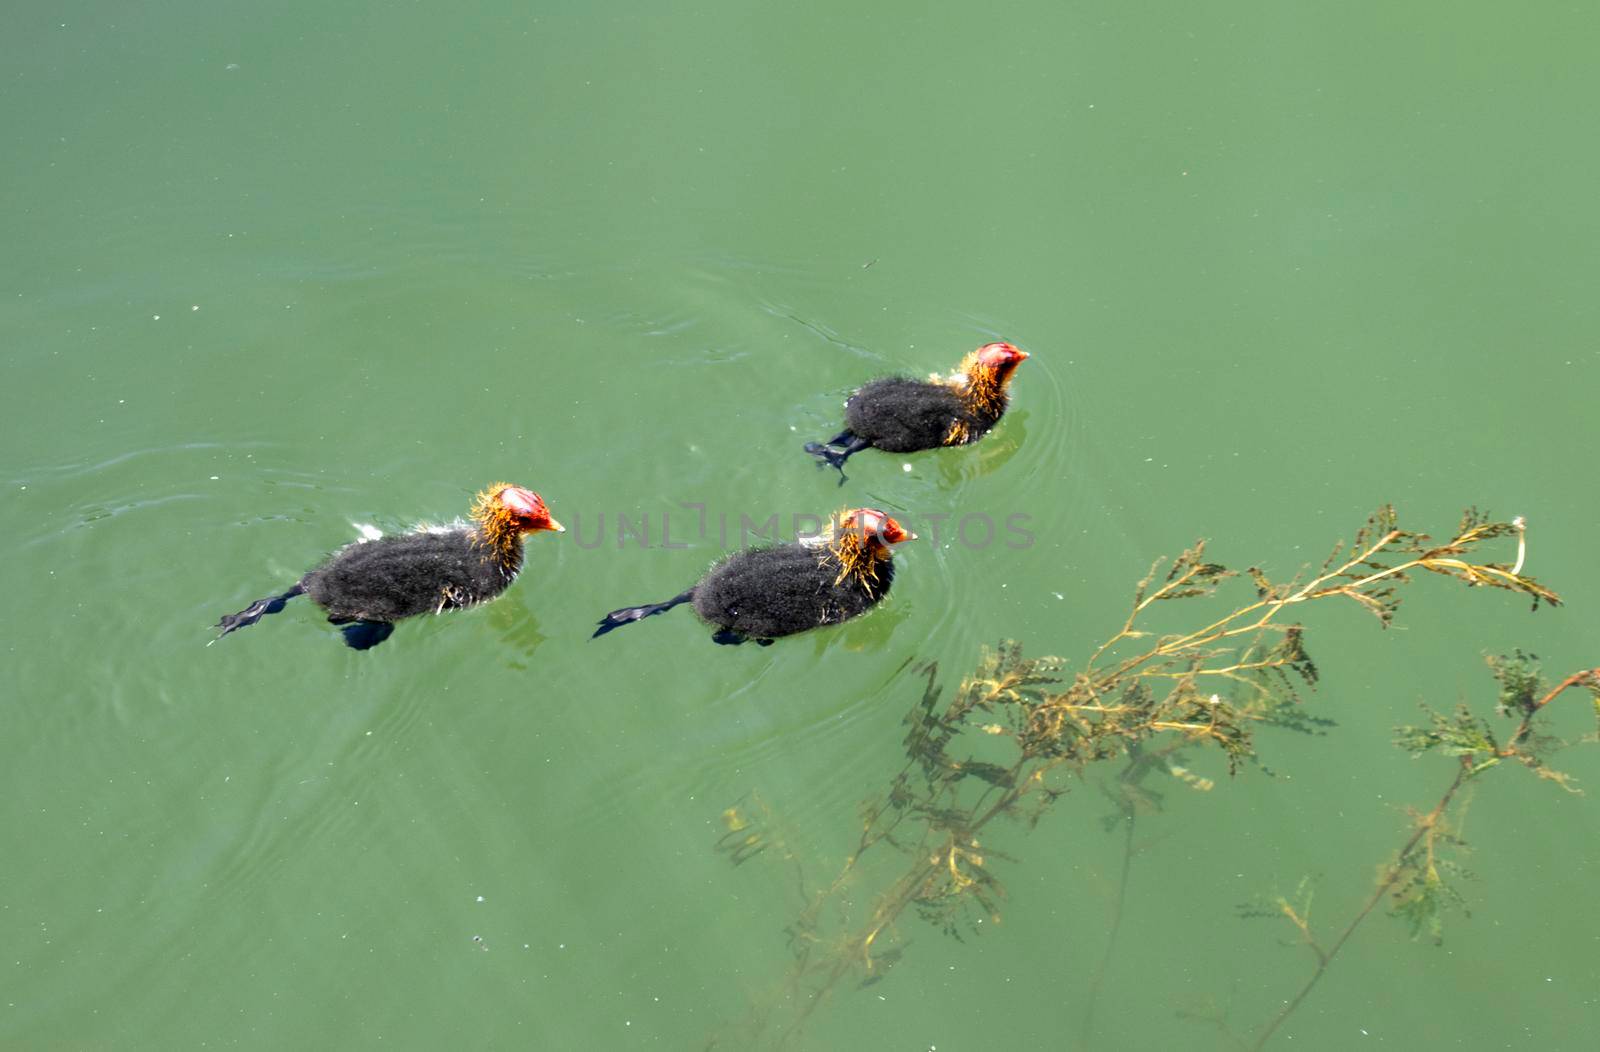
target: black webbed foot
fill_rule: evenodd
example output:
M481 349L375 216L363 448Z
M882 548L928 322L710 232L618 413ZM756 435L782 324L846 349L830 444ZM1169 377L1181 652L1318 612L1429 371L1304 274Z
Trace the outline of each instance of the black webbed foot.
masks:
M747 636L728 628L721 628L710 637L716 643L723 645L738 645L747 641Z
M857 436L847 430L826 443L807 443L804 448L806 452L818 457L820 461L836 468L840 474L840 487L846 480L843 468L845 462L852 454L871 447L871 442Z
M281 611L288 600L305 593L302 585L298 583L290 589L276 596L271 596L258 600L244 610L237 613L223 616L216 626L222 630L212 642L238 629L258 622L262 617Z
M591 638L599 637L625 624L632 623L647 617L665 612L678 605L693 601L694 589L691 588L664 602L620 609L610 612L599 623Z
M347 646L353 649L364 651L376 646L389 638L395 627L392 623L377 621L343 620L333 622L341 625L340 631Z

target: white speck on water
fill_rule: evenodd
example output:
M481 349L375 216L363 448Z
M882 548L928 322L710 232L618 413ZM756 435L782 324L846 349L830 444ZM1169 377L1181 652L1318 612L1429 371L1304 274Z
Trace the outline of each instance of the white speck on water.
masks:
M219 476L214 475L209 477L211 481L212 480L220 480Z
M1059 592L1052 592L1052 595L1059 600L1064 600L1064 595Z
M225 67L225 71L238 71L241 67L239 63L233 62L235 63L228 63Z
M191 305L191 312L197 311L200 309L198 305Z
M903 463L902 468L903 472L908 473L912 472L913 466L909 463Z
M160 316L158 313L157 315L153 315L153 320L159 321L160 320Z
M485 901L484 896L480 895L476 899L477 902L481 903Z

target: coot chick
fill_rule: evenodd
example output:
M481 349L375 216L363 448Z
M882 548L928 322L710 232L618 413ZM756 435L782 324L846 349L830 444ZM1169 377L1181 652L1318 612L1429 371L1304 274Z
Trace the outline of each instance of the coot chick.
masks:
M1009 343L990 343L968 354L951 376L922 381L907 377L890 377L871 381L852 394L845 404L846 429L827 443L807 443L805 450L839 469L843 483L843 465L850 455L870 447L890 452L907 452L972 443L984 436L1004 414L1009 400L1008 386L1015 368L1030 355Z
M499 482L478 493L469 522L445 528L421 528L410 534L356 542L339 550L284 593L257 601L241 612L221 618L219 638L281 610L288 600L304 593L328 612L328 621L340 627L347 646L364 651L384 641L392 633L395 621L417 615L467 607L493 600L511 584L523 565L523 535L540 530L563 531L565 527L553 520L539 494L519 486Z
M822 535L797 542L742 550L715 564L694 587L664 602L620 609L607 614L594 633L595 638L620 626L689 602L702 620L717 628L712 640L721 644L740 644L751 638L764 647L779 637L842 622L866 612L888 593L894 576L891 545L916 538L891 517L876 509L864 508L842 513Z

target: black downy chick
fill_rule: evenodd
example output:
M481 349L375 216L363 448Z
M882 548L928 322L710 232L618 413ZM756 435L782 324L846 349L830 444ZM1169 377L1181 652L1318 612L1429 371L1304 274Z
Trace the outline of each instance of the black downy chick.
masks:
M363 651L386 640L400 619L477 605L495 599L513 582L523 565L523 535L542 530L563 531L536 492L501 482L480 492L472 509L471 522L444 529L422 529L409 534L356 542L339 550L284 593L262 599L240 612L221 618L219 638L281 610L288 600L304 593L328 612L328 621L340 626L346 644Z
M891 517L877 509L864 508L842 513L824 534L792 543L740 550L714 565L694 587L664 602L615 610L600 621L594 636L690 602L700 619L717 628L712 640L724 644L739 644L751 638L765 647L776 638L848 620L868 611L888 593L894 576L891 545L916 538Z
M845 429L827 443L807 443L805 450L838 469L844 482L843 465L850 456L869 447L891 452L909 452L976 442L992 429L1004 413L1009 401L1008 386L1015 368L1030 355L1009 343L990 343L967 355L953 375L922 381L906 377L890 377L871 381L853 393L845 403Z

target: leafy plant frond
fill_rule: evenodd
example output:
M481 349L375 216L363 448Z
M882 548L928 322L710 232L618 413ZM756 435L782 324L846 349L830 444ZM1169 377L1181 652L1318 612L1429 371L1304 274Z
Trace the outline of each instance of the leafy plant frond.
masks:
M1541 692L1542 679L1536 656L1516 649L1511 655L1492 655L1486 660L1500 687L1498 713L1504 716L1526 716L1536 711L1538 697Z
M1416 756L1435 750L1443 755L1462 758L1470 773L1475 774L1499 763L1499 747L1494 739L1492 729L1463 704L1451 716L1427 710L1429 722L1426 726L1403 726L1396 729L1396 744Z
M1473 875L1455 860L1440 853L1446 847L1464 848L1464 842L1444 832L1435 832L1424 838L1424 845L1414 849L1397 864L1397 873L1389 889L1391 903L1389 914L1405 922L1413 939L1425 936L1436 945L1443 942L1443 918L1448 911L1457 910L1470 917L1470 910L1453 880L1468 879Z

